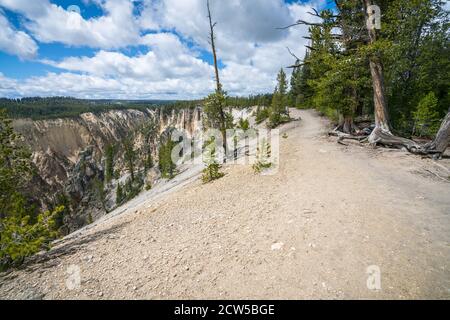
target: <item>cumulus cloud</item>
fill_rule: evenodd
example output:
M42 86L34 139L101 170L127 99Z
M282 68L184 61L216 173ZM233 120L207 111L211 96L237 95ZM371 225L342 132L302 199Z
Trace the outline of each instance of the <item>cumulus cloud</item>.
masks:
M23 59L30 59L35 57L38 50L38 46L35 42L29 35L22 31L16 31L13 27L2 13L0 10L0 50L8 53L14 55L16 55Z
M170 33L148 34L142 41L152 49L148 53L131 57L119 52L103 51L98 52L94 57L73 57L67 58L59 62L51 61L44 61L52 66L71 71L75 71L103 77L108 76L114 78L129 78L150 81L156 81L166 79L185 79L198 78L208 79L212 77L213 73L212 67L207 63L198 58L185 46L181 42L178 37Z
M26 0L0 0L0 6L19 13L23 15L26 19L24 26L39 41L45 43L51 43L55 42L73 46L88 46L94 48L101 48L114 49L121 48L138 43L140 38L140 31L137 18L134 14L134 5L132 0L94 0L103 11L105 15L95 18L85 19L79 14L72 11L68 11L62 7L52 3L47 0L32 1Z
M5 89L7 80L0 78L0 87L16 96L36 94L41 95L72 95L81 97L138 98L199 98L209 93L214 88L212 67L200 53L209 51L208 36L208 25L205 0L85 0L97 4L105 14L97 18L84 19L76 13L69 13L61 7L44 0L27 7L24 0L0 0L0 5L23 15L26 19L24 26L39 42L58 42L70 45L85 45L100 50L91 56L68 57L55 61L41 60L45 63L62 70L61 74L53 73L13 83L17 90ZM307 4L301 3L288 4L281 0L229 0L225 1L211 0L214 18L218 23L216 30L219 56L223 64L221 75L225 89L232 95L246 95L273 91L277 72L295 61L288 51L287 46L299 56L304 55L306 40L301 37L307 34L307 28L301 26L287 30L280 30L276 28L290 24L298 19L312 19L307 13L313 5L319 8L326 0L315 0ZM147 49L130 55L119 48L138 45Z
M178 79L164 79L155 82L151 82L130 78L113 78L103 77L86 74L78 74L66 72L61 74L51 73L44 76L34 77L29 78L23 81L19 81L2 76L0 76L0 95L9 97L44 96L75 96L81 98L97 99L102 98L127 99L194 99L205 95L209 92L205 85L205 79L191 79L191 81L185 81Z

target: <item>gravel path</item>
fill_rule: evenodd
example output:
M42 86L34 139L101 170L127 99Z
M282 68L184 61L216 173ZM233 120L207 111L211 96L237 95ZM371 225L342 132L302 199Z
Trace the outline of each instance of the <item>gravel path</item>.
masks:
M279 173L273 176L255 175L249 166L232 166L225 168L227 175L215 183L203 185L196 179L191 179L177 190L160 194L109 218L59 243L49 254L25 269L0 276L0 298L55 299L305 299L313 298L362 299L450 298L450 184L425 172L438 166L430 160L423 160L405 153L374 150L354 144L343 146L324 135L327 123L312 111L295 111L303 120L285 126L288 137L281 142L281 163ZM439 170L450 170L450 163L443 161ZM380 283L376 282L378 268L380 272ZM369 277L374 280L367 285Z

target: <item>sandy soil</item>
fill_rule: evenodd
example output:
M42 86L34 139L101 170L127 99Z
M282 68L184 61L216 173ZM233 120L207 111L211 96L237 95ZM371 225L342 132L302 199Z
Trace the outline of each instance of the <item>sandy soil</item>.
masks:
M137 201L98 223L58 243L52 251L24 269L0 277L0 298L51 299L320 299L395 299L450 298L450 184L437 176L450 176L450 165L448 160L437 163L398 151L375 150L352 143L347 146L338 145L335 140L326 136L327 122L312 111L295 111L304 120L286 125L287 139L282 139L280 171L274 176L255 175L249 166L232 166L225 168L227 175L215 183L203 185L192 175L178 189L147 196L144 202ZM377 266L381 272L381 290L370 290L367 285L369 266ZM81 283L78 287L76 275L79 270Z

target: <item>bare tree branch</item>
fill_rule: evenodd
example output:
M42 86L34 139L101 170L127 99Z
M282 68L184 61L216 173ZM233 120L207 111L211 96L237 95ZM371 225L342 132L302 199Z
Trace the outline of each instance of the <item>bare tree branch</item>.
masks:
M290 49L289 47L286 47L290 55L294 57L296 60L300 61L301 59L296 56Z
M309 22L302 20L298 20L296 23L289 25L285 27L276 28L279 30L285 30L295 26L301 25L316 26L322 26L322 24L320 23L315 23Z

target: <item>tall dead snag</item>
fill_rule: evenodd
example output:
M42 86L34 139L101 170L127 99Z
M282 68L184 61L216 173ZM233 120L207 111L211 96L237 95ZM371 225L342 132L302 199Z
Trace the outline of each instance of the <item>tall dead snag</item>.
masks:
M210 0L207 0L207 7L208 15L210 30L210 42L213 56L215 73L216 87L216 96L224 96L224 93L220 81L218 63L216 48L215 41L215 35L214 30L217 24L216 22L213 22L210 6ZM219 120L219 124L222 135L223 141L223 146L226 153L227 147L227 138L226 134L227 126L227 117L224 109L225 105L217 105L218 110ZM224 161L226 162L226 157L224 157Z
M214 63L215 73L216 87L216 91L219 91L218 92L222 89L221 87L219 73L217 58L216 48L215 43L215 38L214 29L217 24L215 21L213 24L212 17L210 7L210 2L211 1L207 0L207 5L208 15L210 30L210 44L211 44Z

